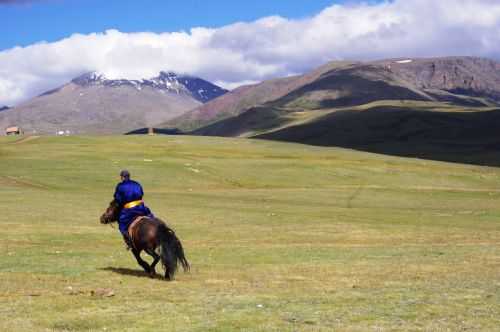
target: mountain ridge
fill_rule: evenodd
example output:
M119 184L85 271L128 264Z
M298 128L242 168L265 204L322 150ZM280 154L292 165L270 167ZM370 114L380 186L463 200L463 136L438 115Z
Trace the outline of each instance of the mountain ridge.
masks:
M382 60L373 62L331 63L318 69L316 73L290 78L288 84L297 87L290 91L280 90L281 96L264 100L265 94L256 94L260 100L249 107L239 107L237 97L228 105L237 107L226 113L227 109L212 109L212 115L223 114L222 118L216 120L210 119L185 133L195 135L255 138L284 141L323 146L334 146L393 155L498 166L497 162L490 164L488 154L497 153L500 145L500 64L493 60L471 57L449 57L443 58ZM241 88L245 93L243 97L250 96L260 90L269 90L273 85L271 80L259 85ZM225 104L219 101L229 98L229 94L187 113L179 118L196 115L209 105ZM180 118L170 120L175 124Z
M266 81L259 84L241 87L210 102L162 124L165 127L174 127L186 131L196 130L224 119L236 116L254 107L265 106L293 108L318 109L357 105L378 100L391 99L398 100L402 99L436 101L468 106L486 106L500 103L500 63L489 59L473 57L444 57L442 58L404 58L363 62L341 61L331 62L303 75Z
M122 134L143 127L149 127L157 123L180 115L228 91L200 78L172 73L162 72L154 78L138 80L110 79L98 72L89 72L76 77L67 83L55 89L47 91L36 97L13 108L3 111L0 115L0 123L3 127L14 125L21 127L26 133L53 134L62 130L67 130L76 134Z
M209 82L193 76L185 75L179 75L173 72L169 72L161 71L158 76L146 79L108 79L105 74L93 71L86 73L71 80L71 82L81 86L96 85L103 85L112 87L123 86L130 86L135 88L140 91L145 87L150 87L167 92L183 93L190 94L197 100L203 103L218 97L228 92L228 90L219 87Z
M159 124L158 127L175 127L182 130L193 130L226 118L240 114L244 110L276 99L283 96L306 83L311 82L318 77L324 72L333 68L355 64L357 62L345 61L337 61L321 66L309 73L289 77L272 79L256 84L242 86L230 91L224 95L205 104L165 123Z

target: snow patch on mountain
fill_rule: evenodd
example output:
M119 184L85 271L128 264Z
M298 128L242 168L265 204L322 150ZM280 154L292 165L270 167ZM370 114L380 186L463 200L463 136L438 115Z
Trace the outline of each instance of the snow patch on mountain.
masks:
M156 77L145 79L136 80L122 79L108 79L105 74L97 72L91 72L80 76L72 80L73 83L82 86L105 86L109 87L130 86L140 91L145 88L149 87L160 91L166 93L187 94L199 101L205 103L226 93L228 91L198 77L181 75L171 72L162 72Z

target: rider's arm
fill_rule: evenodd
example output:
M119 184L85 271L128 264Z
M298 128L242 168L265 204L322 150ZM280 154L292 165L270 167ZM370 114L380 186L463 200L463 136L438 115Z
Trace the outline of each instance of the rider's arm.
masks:
M143 189L141 185L139 183L140 192L141 200L144 195Z
M120 206L121 206L126 202L123 202L123 198L122 194L120 190L120 185L119 183L116 187L114 195L114 198L119 205Z

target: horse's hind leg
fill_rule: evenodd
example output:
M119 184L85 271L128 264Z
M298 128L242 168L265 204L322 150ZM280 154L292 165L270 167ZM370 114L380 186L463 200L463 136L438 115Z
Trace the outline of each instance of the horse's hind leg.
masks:
M132 249L132 252L138 263L138 264L142 266L146 273L150 273L151 272L151 268L140 256L140 251L136 250L137 249Z
M153 250L147 249L146 251L149 255L153 257L154 260L153 261L150 267L151 268L150 273L151 276L154 276L156 273L155 268L160 259L160 256Z

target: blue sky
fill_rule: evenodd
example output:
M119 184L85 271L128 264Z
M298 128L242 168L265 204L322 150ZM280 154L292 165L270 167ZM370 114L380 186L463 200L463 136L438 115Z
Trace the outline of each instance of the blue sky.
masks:
M0 4L0 20L1 24L0 43L0 50L18 46L25 46L40 41L55 41L75 33L87 34L93 32L101 32L111 28L126 32L146 31L157 32L188 30L194 26L217 27L240 21L252 21L265 16L278 15L290 18L299 18L311 16L331 5L343 1L325 0L253 0L249 1L219 0L204 1L200 0L147 0L135 1L113 0L56 0L20 1L10 0L8 4Z

